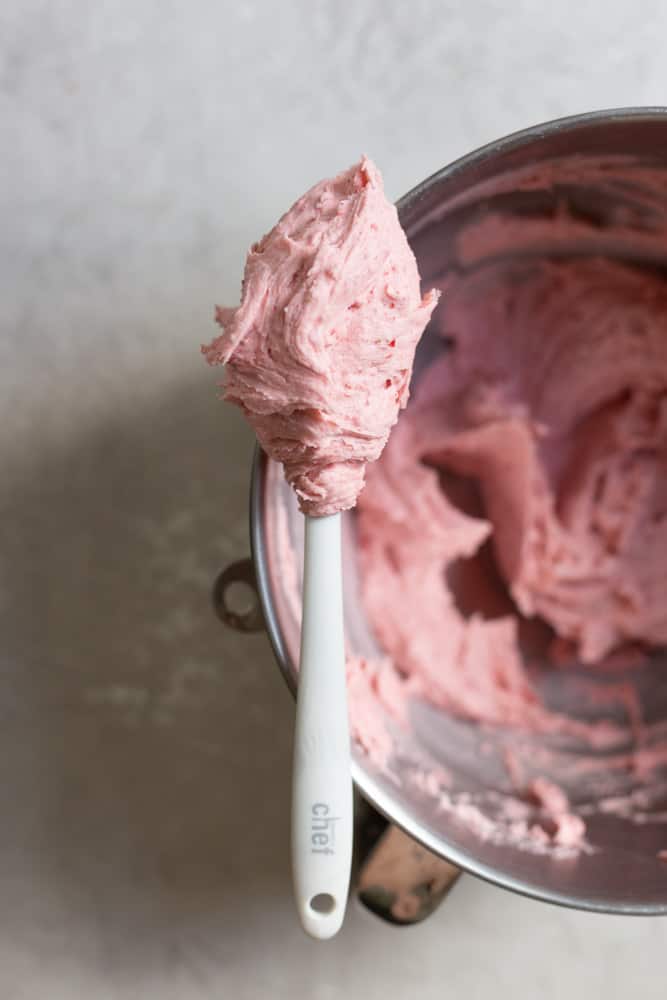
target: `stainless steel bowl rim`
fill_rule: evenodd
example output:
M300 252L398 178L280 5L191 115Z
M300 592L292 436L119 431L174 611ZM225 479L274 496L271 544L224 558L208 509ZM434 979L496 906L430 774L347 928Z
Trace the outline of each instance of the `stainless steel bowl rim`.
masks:
M426 828L406 809L372 779L357 762L353 761L352 770L354 782L367 800L390 820L432 851L468 872L498 886L528 897L567 907L598 912L648 916L667 913L667 903L619 902L612 906L545 889L509 875L498 869L484 864L468 853L452 845ZM444 179L500 153L522 147L534 140L585 125L634 120L667 120L667 106L650 106L609 109L561 118L530 127L489 143L454 161L418 184L397 202L399 215L406 212L429 189ZM281 629L271 591L266 554L266 541L262 507L266 479L267 457L258 446L253 461L249 504L251 549L260 601L271 646L284 678L292 694L296 693L284 636Z

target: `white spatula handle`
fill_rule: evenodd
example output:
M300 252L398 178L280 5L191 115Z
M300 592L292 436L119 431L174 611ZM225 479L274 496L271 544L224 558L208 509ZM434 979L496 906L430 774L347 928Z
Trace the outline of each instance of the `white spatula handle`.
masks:
M346 692L341 560L341 538L340 515L317 518L306 517L301 645L294 755L292 817L292 862L296 902L303 927L313 938L326 939L336 934L343 921L349 885L353 832L353 808L348 717Z

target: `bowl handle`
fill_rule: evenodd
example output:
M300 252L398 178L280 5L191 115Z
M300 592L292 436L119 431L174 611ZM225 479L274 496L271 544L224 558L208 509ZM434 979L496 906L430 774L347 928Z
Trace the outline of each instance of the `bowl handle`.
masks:
M240 632L252 633L264 630L265 626L260 604L253 564L249 557L231 564L220 572L213 586L212 599L215 612L224 624ZM233 585L240 587L243 598L243 606L234 607L231 602Z
M386 821L366 802L357 798L359 821L355 832L362 856L359 862L355 882L355 890L360 903L387 922L399 925L417 924L427 918L443 901L461 874L460 869L426 849L398 827Z

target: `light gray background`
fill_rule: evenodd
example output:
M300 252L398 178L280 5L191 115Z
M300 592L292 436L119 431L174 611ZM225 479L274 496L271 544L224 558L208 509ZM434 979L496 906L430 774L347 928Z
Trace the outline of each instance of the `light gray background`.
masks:
M464 877L438 915L417 929L394 931L353 908L341 937L325 947L312 944L298 930L290 901L287 847L291 705L264 638L227 635L209 609L209 584L220 565L246 553L246 488L252 441L239 416L215 400L216 374L203 365L197 347L213 335L212 304L236 300L245 249L303 189L367 152L378 161L394 198L457 155L508 131L563 114L615 105L666 102L667 6L660 0L573 3L297 0L291 2L130 0L5 0L0 11L0 627L0 999L5 1000L179 1000L314 997L520 998L664 996L665 921L597 917L545 907Z

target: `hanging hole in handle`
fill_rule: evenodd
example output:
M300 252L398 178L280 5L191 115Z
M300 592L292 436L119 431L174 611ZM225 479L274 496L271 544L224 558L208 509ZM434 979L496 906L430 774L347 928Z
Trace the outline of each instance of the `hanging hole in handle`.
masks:
M257 595L248 583L240 580L230 582L225 591L225 600L229 613L239 618L245 619L254 612L257 601Z
M318 893L311 898L309 904L312 911L319 915L327 915L334 911L336 902L333 896L328 893Z
M241 632L258 632L265 628L257 590L253 565L251 559L244 559L230 565L220 573L214 584L212 598L216 613L223 623Z

